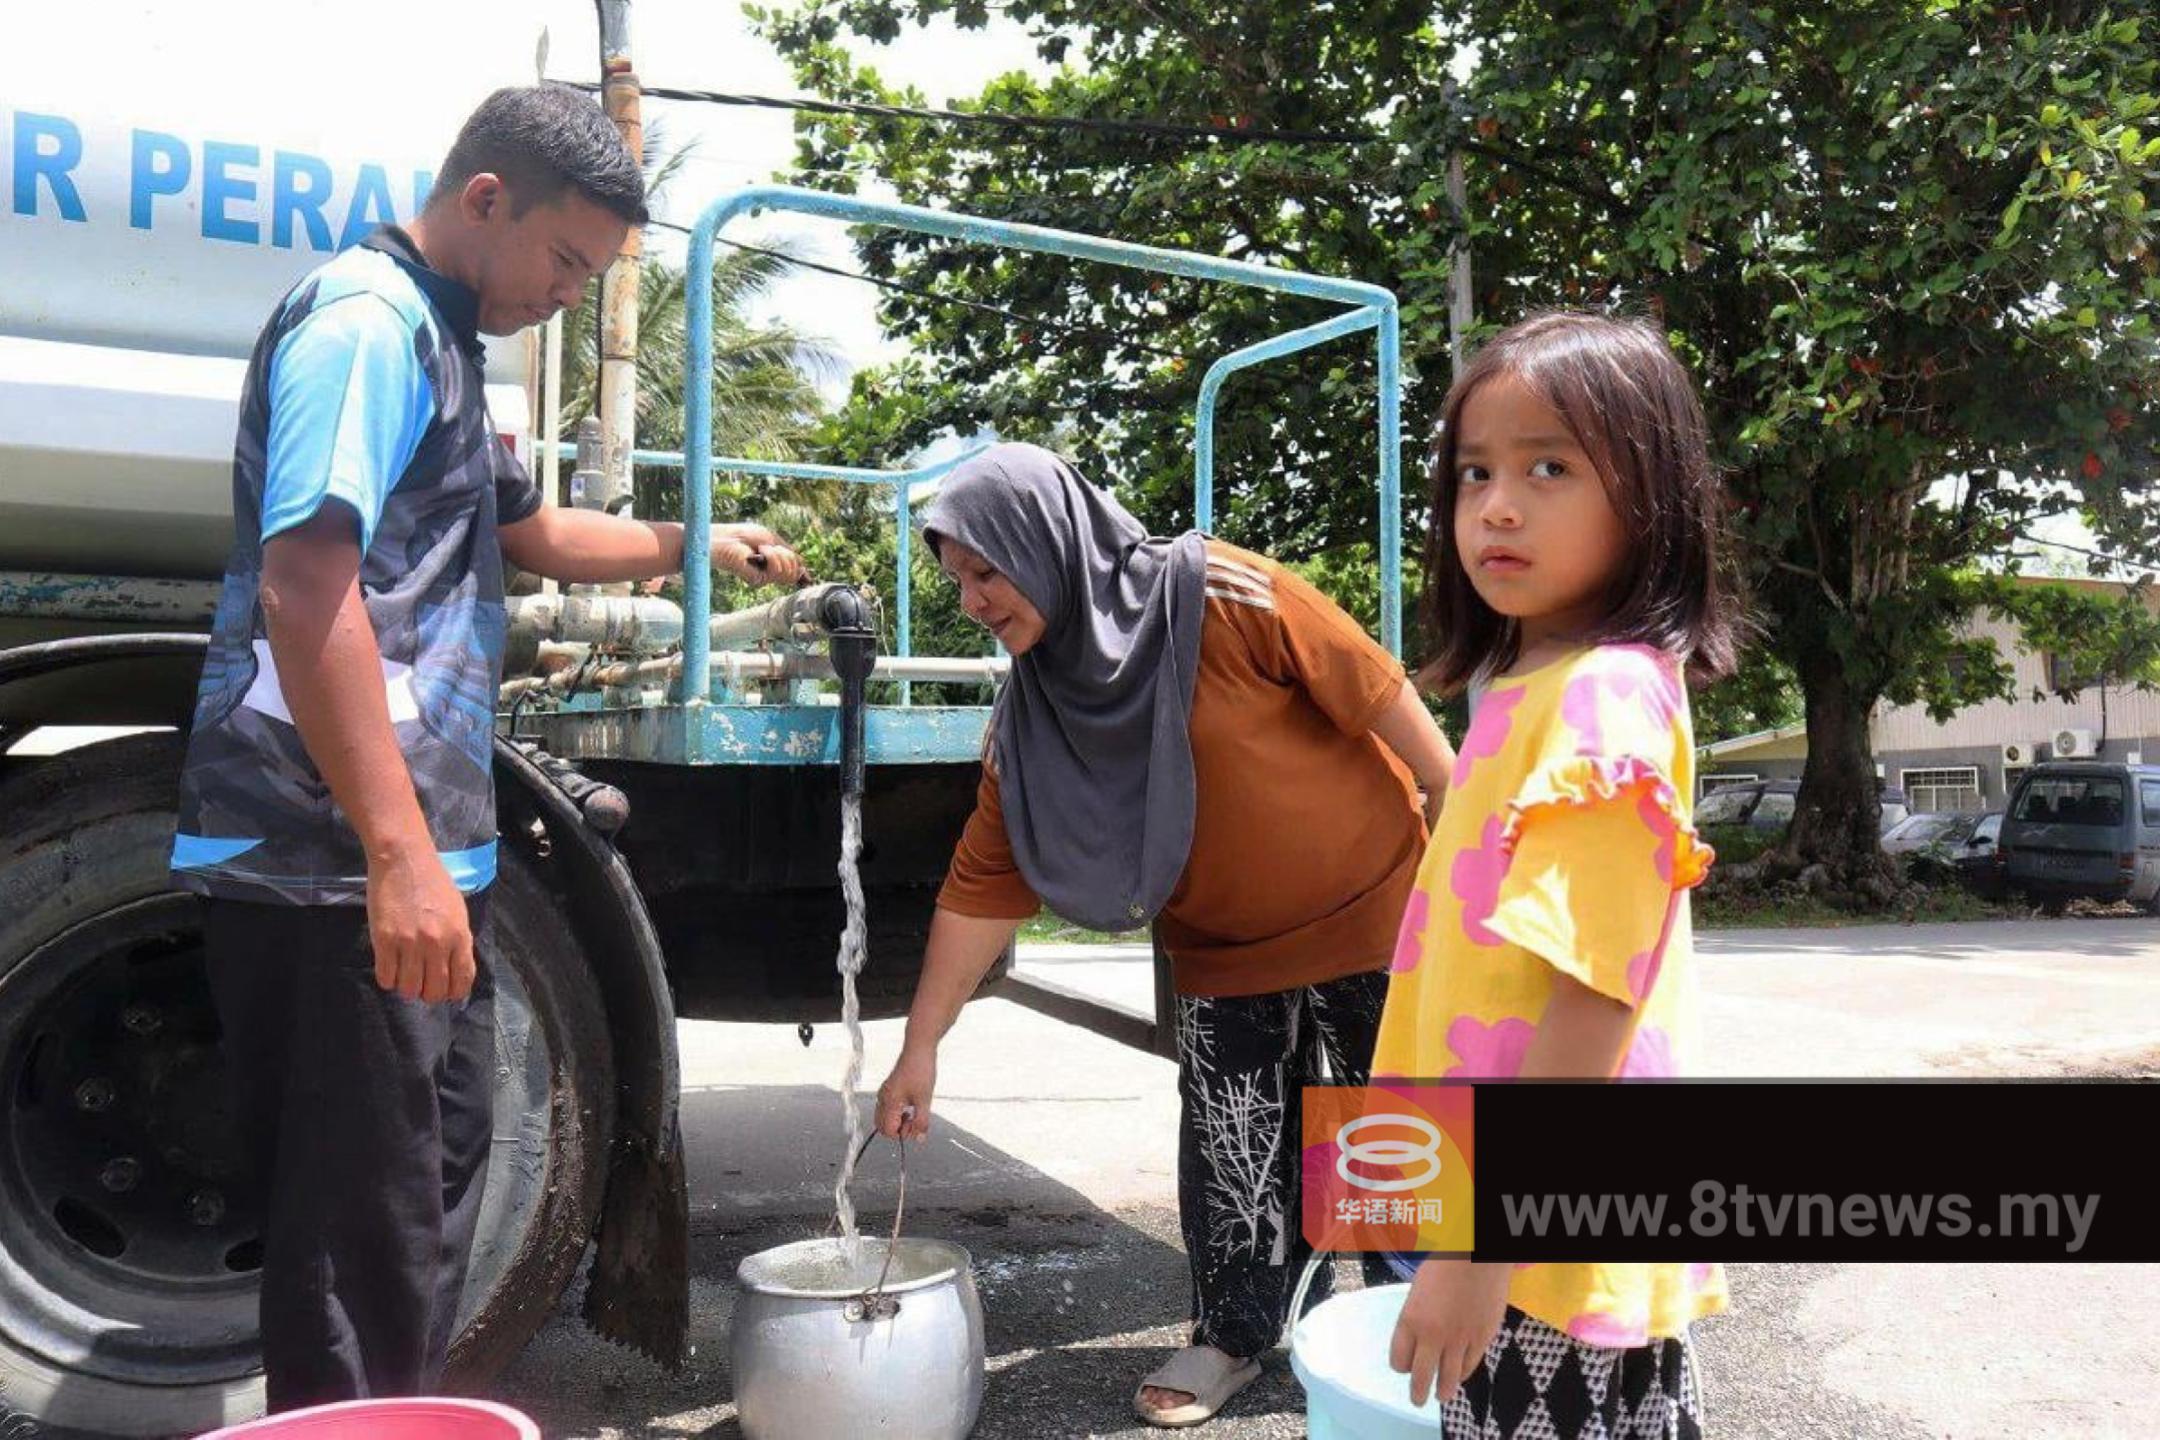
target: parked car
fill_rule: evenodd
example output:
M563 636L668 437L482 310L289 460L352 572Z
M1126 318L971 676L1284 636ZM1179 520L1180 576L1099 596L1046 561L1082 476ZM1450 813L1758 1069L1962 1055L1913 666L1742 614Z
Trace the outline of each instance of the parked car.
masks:
M2007 887L2056 914L2074 897L2114 902L2127 899L2160 913L2160 766L2081 762L2056 762L2035 766L2020 784L2008 807L2000 841Z
M1929 853L1946 857L1970 838L1980 819L1980 815L1955 812L1925 812L1912 815L1885 831L1882 837L1882 847L1887 854L1907 854Z
M1743 825L1756 831L1781 832L1790 821L1795 811L1800 782L1793 780L1760 780L1721 785L1706 794L1696 807L1695 820L1699 828ZM1906 795L1901 789L1886 786L1880 790L1882 832L1886 832L1911 815Z
M1953 853L1952 858L1962 883L1975 894L1991 899L2002 898L2006 892L2005 858L2000 847L2000 835L2005 812L1996 811L1980 817L1972 832Z

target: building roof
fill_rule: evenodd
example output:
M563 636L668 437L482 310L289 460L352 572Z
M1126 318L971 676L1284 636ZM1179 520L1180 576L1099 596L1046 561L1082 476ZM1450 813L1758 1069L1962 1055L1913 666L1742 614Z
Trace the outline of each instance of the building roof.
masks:
M1795 723L1787 726L1754 732L1701 746L1699 752L1705 758L1715 759L1746 753L1767 746L1806 737L1805 723Z

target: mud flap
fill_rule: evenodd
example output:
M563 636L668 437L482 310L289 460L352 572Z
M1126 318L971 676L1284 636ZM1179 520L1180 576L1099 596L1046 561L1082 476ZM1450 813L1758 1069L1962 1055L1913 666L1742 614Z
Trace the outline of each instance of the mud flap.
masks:
M673 1127L658 1148L644 1135L632 1135L616 1145L610 1166L597 1249L581 1315L599 1336L635 1350L672 1369L681 1367L687 1346L687 1185L679 1130Z
M615 1133L584 1317L597 1334L675 1370L686 1360L688 1324L687 1241L687 1181L679 1124L679 1070L674 1009L659 941L633 877L620 853L546 769L552 759L497 738L495 750L504 828L536 818L543 824L554 876L564 887L582 948L605 996L620 1093ZM588 804L609 798L587 794Z

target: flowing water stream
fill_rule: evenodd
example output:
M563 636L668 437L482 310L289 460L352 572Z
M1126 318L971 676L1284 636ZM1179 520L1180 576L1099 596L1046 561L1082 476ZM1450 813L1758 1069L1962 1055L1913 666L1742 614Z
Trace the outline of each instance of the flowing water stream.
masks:
M836 960L843 984L843 1020L848 1036L849 1056L841 1087L846 1142L834 1194L844 1254L851 1268L861 1260L861 1246L855 1210L850 1190L865 1132L857 1096L864 1066L864 1045L857 980L866 959L865 901L858 868L862 841L861 796L845 793L842 802L842 832L839 869L847 915Z

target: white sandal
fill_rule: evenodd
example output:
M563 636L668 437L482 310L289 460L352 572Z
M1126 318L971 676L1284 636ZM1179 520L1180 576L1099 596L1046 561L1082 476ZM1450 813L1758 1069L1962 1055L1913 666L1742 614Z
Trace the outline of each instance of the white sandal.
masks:
M1258 1359L1238 1360L1211 1346L1191 1345L1179 1351L1142 1381L1134 1396L1134 1409L1141 1419L1160 1428L1184 1428L1199 1425L1213 1418L1228 1400L1260 1376L1262 1368ZM1149 1387L1194 1395L1192 1402L1167 1409L1151 1409L1142 1398Z

